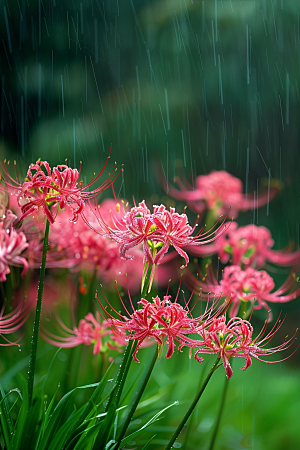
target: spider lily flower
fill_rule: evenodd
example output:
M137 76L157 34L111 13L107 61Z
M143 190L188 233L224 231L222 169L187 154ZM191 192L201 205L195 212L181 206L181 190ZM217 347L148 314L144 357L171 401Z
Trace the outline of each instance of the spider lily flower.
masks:
M4 315L5 304L2 308L0 312L0 334L7 343L0 343L0 346L20 345L17 343L20 339L15 343L8 340L5 335L13 333L16 331L24 324L28 317L30 308L27 303L23 302L22 306L15 309L9 313Z
M295 273L293 269L283 285L278 289L273 292L270 292L276 287L273 278L264 270L259 271L250 267L243 270L238 266L226 266L223 272L223 278L218 282L210 265L207 270L207 277L201 280L197 280L190 272L185 279L188 285L192 288L196 284L196 289L201 291L202 295L208 298L212 298L217 295L227 298L231 298L232 304L230 312L230 317L235 317L238 313L241 302L252 302L254 309L260 309L263 307L269 311L270 309L267 302L281 303L291 301L300 295L300 287L295 290Z
M144 274L142 284L144 284L144 278L150 264L152 267L149 285L149 291L150 291L156 265L160 264L163 258L168 251L170 246L174 247L177 253L186 261L180 268L186 268L189 261L188 254L182 249L189 244L202 245L212 241L225 231L224 221L216 230L215 227L204 233L204 227L199 230L193 237L193 235L198 223L191 227L188 222L187 214L179 214L171 206L169 211L164 205L154 206L152 214L147 206L144 200L137 206L135 206L118 219L114 219L113 226L109 226L102 218L98 219L101 226L101 233L116 242L120 245L120 254L122 258L127 259L131 257L126 254L132 248L143 243L144 261Z
M187 189L177 176L175 180L181 190L176 189L169 184L168 189L169 195L179 200L186 202L191 210L199 214L203 212L206 208L214 212L214 216L217 217L221 214L226 214L229 208L231 208L231 213L234 218L238 217L238 212L250 210L263 206L277 195L280 189L279 183L274 183L268 190L262 193L245 194L241 193L243 188L241 180L233 176L226 171L212 171L207 175L201 175L196 178L196 184L195 189L191 186Z
M16 217L11 211L7 210L4 216L0 221L0 281L2 282L6 281L6 277L10 272L9 266L23 266L23 270L20 276L24 277L28 271L28 264L27 259L23 256L21 256L28 247L28 243L25 234L17 231L11 227L12 222ZM10 226L10 228L5 227Z
M300 250L292 251L292 245L285 249L281 250L273 250L274 241L269 230L265 227L252 224L246 226L238 227L237 222L232 222L230 227L216 241L209 245L198 247L190 245L184 249L193 255L200 256L218 254L222 263L226 263L230 260L233 265L239 265L243 267L251 267L259 269L264 267L267 261L280 266L294 266L300 262Z
M68 328L61 320L58 316L57 318L58 322L61 327L61 333L64 336L57 336L47 330L43 326L41 333L42 338L47 342L57 347L72 348L82 344L89 346L89 345L93 345L93 353L94 355L116 349L120 351L120 347L126 345L126 342L119 337L115 336L112 332L107 321L103 321L102 322L96 320L92 313L88 313L85 318L80 320L78 328L75 325L73 329Z
M295 341L295 333L291 338L287 339L281 344L275 347L269 348L264 348L272 339L280 327L282 322L278 319L270 332L265 335L267 324L267 320L258 336L253 339L253 328L250 322L237 317L232 318L226 325L226 320L225 315L215 319L208 329L205 329L200 333L203 341L199 348L194 355L197 362L203 362L202 354L214 354L219 356L222 360L228 380L233 374L229 359L233 357L241 357L245 358L245 365L240 369L245 371L252 363L252 358L268 363L276 363L284 361L294 354L298 347L294 351L291 355L279 361L266 361L260 358L271 355L279 351L283 351L289 348Z
M137 352L141 346L153 345L154 341L159 345L159 355L161 356L165 342L168 347L166 358L171 358L175 349L176 342L180 351L186 345L193 346L197 345L198 341L189 337L189 335L198 333L212 322L214 317L223 313L230 305L225 303L216 310L215 305L220 301L217 299L210 308L206 307L203 313L201 303L201 315L194 319L188 306L193 294L183 307L177 302L179 294L179 288L174 302L171 301L171 296L165 295L162 300L157 296L152 298L152 303L143 298L138 303L140 309L135 309L129 294L130 303L133 311L132 315L128 312L120 295L120 299L126 311L127 317L116 311L109 303L102 290L102 293L109 307L117 314L118 318L110 314L100 301L97 295L96 295L101 311L98 310L102 317L106 319L116 336L118 336L127 341L132 340L137 340L137 345L133 355L134 360L139 363L140 362L137 358Z
M19 221L30 215L34 214L41 208L49 221L52 225L55 220L55 215L54 210L59 206L60 210L68 206L71 210L73 215L72 221L76 222L79 214L83 214L84 204L86 201L96 196L101 192L113 184L117 176L115 166L108 177L103 184L94 190L87 191L100 177L104 171L110 157L110 153L102 169L97 176L93 176L89 183L84 186L78 181L80 176L80 170L70 168L66 165L59 165L51 169L48 162L39 160L34 164L30 164L25 181L20 184L15 170L16 181L11 176L4 161L4 167L1 163L2 173L2 181L8 192L17 196L19 206L21 207L22 214Z

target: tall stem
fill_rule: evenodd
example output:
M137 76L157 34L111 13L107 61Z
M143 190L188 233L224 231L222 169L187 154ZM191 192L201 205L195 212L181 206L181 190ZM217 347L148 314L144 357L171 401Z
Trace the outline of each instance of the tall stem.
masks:
M194 410L188 423L183 444L182 448L186 448L188 444L189 438L192 428L193 422L193 418L195 414L196 411ZM201 386L203 381L204 375L206 371L209 360L208 357L203 364L202 371L199 380L198 386L198 390L199 390Z
M43 248L42 261L40 271L40 275L37 300L35 320L34 323L32 339L28 373L28 391L29 407L32 403L33 391L34 378L36 361L36 356L37 350L40 321L42 302L46 262L46 258L48 246L48 242L49 230L50 223L47 219L46 225L44 241Z
M226 379L224 385L221 400L221 404L220 402L217 418L212 436L209 448L208 450L213 450L216 438L218 433L221 420L224 407L226 399L229 382L229 379ZM246 319L247 315L247 302L242 301L239 310L238 317L241 317L242 319Z
M129 352L126 347L126 349L123 360L122 365L120 369L120 378L118 374L118 382L119 386L117 396L118 405L121 399L121 396L123 389L127 376L132 360L132 355L137 345L137 340L133 341L128 341L128 346Z
M225 403L227 392L228 387L229 383L229 378L228 380L226 377L221 400L221 402L219 408L218 414L214 429L211 440L210 445L208 450L213 450L215 442L219 428L222 415Z
M150 277L152 269L153 266L150 264L149 263L147 271L146 269L146 263L145 262L143 274L143 279L141 293L141 297L144 298L146 297L147 293L149 293L149 287L151 282Z
M183 428L193 411L195 407L206 387L212 375L217 368L218 364L220 360L220 357L218 357L215 362L208 374L201 387L199 391L183 419L176 430L168 444L165 448L165 450L170 450Z
M153 369L157 359L158 353L158 346L156 346L156 349L146 375L138 393L133 403L124 423L118 438L118 445L120 445L121 441L127 430L129 424L132 418L141 398L144 391L151 375Z

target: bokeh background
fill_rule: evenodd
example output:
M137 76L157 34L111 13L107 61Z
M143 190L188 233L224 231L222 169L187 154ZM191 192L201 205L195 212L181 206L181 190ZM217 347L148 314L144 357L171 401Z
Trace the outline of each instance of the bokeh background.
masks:
M116 184L117 194L125 199L172 205L173 201L162 187L162 179L171 184L175 175L193 184L198 175L224 169L241 179L247 194L279 181L284 186L279 196L264 208L239 215L239 225L253 223L270 227L276 248L282 248L292 241L299 247L300 196L299 163L300 105L300 2L294 0L0 0L0 157L17 161L18 172L24 175L29 164L39 158L56 165L68 159L70 165L78 167L81 160L84 180L102 168L112 143L112 160L125 167ZM216 449L295 449L300 441L300 432L296 422L299 409L299 355L288 362L276 366L255 364L247 373L235 371ZM159 386L161 395L159 403L162 407L175 400L184 401L167 412L160 425L152 427L153 434L158 434L152 448L160 448L177 422L180 408L185 408L197 387L195 373L201 374L201 369L194 360L179 368L174 357L174 362L160 361L152 386L153 390ZM220 372L212 383L211 391L199 406L193 420L189 444L181 442L186 449L206 448L224 378ZM288 314L283 333L291 333L299 326L300 310L298 299L282 308ZM16 368L7 374L11 362L4 360L0 378L9 386L17 372ZM51 383L57 386L68 362L67 358L59 362ZM90 376L88 368L93 354L87 352L85 369L79 377L82 382ZM280 282L288 273L279 271L274 275ZM55 353L46 343L41 353ZM274 316L282 309L274 306ZM140 443L129 447L142 448Z

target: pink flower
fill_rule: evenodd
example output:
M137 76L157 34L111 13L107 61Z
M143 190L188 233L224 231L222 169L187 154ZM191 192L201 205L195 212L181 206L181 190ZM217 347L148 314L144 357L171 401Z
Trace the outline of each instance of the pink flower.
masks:
M196 187L188 189L184 186L178 178L175 179L181 190L180 191L169 185L169 194L175 198L187 202L189 208L197 213L202 213L206 208L214 212L215 218L222 214L226 214L231 207L231 214L235 219L240 211L245 211L263 206L275 196L279 191L279 187L273 186L267 191L261 194L255 193L246 195L242 193L242 182L237 178L222 170L220 171L212 171L207 175L201 175L196 178Z
M246 226L238 227L237 222L232 222L224 234L220 236L211 244L199 247L192 245L188 246L184 249L194 256L201 256L218 254L222 263L226 264L229 260L234 265L239 265L243 267L253 267L259 269L264 267L267 261L277 265L286 266L292 266L300 263L300 250L292 251L292 245L285 249L281 250L272 250L274 243L270 231L265 227L252 224Z
M203 358L197 355L206 354L214 354L221 358L225 369L228 380L233 373L229 360L232 357L245 357L246 364L240 370L245 370L252 365L252 358L265 362L271 363L275 363L283 361L292 355L279 361L264 361L260 356L268 356L280 351L287 350L295 341L294 336L275 347L271 348L264 348L271 340L280 327L282 322L278 320L269 333L264 336L267 325L267 320L259 334L255 339L252 338L253 328L250 322L236 317L232 318L226 325L226 320L225 315L220 318L215 319L208 329L204 329L200 334L203 340L203 342L195 353L195 357L198 362L203 362ZM293 353L297 350L298 346Z
M204 312L197 318L193 318L188 307L190 301L193 294L183 308L178 302L179 289L174 302L170 301L171 296L165 295L162 300L157 296L150 302L143 298L138 303L141 309L135 309L129 297L133 313L128 312L120 296L120 299L128 315L126 316L122 315L113 309L106 299L107 303L119 317L118 319L112 316L96 297L101 309L99 313L105 317L115 334L125 340L137 340L137 345L133 355L136 362L139 362L136 356L138 351L141 346L145 346L149 340L156 341L159 347L160 356L163 350L164 340L168 347L166 358L170 358L174 352L176 341L179 346L179 350L186 345L193 346L197 345L198 341L187 337L191 334L199 333L204 328L208 326L212 321L214 317L225 311L229 307L226 303L216 310L214 308L218 301L214 302L211 308L206 308Z
M87 191L100 177L105 169L111 155L109 155L102 169L98 175L93 177L86 186L82 186L79 181L80 172L76 169L72 169L66 165L59 165L51 169L48 162L39 160L34 164L30 165L24 183L19 183L18 179L14 180L10 175L6 166L1 165L4 175L2 179L9 192L17 195L18 203L21 208L22 214L19 220L21 221L26 217L35 213L41 208L49 222L53 225L55 218L54 207L62 209L69 206L73 215L72 221L77 221L78 215L83 213L84 206L84 202L94 197L107 188L112 185L116 177L115 166L103 185L92 191Z
M57 347L72 348L82 344L89 346L90 345L94 345L93 352L94 356L98 353L116 349L120 351L120 347L126 345L126 342L119 337L114 336L107 321L102 321L102 323L96 320L92 313L88 313L85 318L80 320L78 328L75 325L73 329L68 328L58 316L58 321L62 329L63 336L57 336L47 330L43 327L41 334L44 340Z
M188 255L182 248L189 244L200 245L214 240L219 235L225 231L225 226L222 224L217 230L203 233L203 228L193 236L197 223L193 228L189 225L187 215L176 213L174 208L170 207L169 212L164 205L155 206L152 214L148 208L144 200L139 205L132 208L123 216L114 220L114 226L109 226L101 217L99 221L102 228L102 233L120 245L120 253L122 258L126 259L130 258L126 253L132 248L143 243L143 247L145 266L144 273L146 273L150 263L153 267L150 277L150 287L153 277L155 268L162 260L164 256L168 251L170 246L173 246L177 253L184 258L185 264L180 267L185 268L189 261Z
M10 226L15 217L9 210L6 210L5 217L0 220L0 281L2 282L6 281L6 275L10 273L9 265L16 266L23 266L23 270L20 276L24 277L28 271L28 263L25 257L20 255L28 248L27 238L23 232L19 232L12 228L6 228L6 226Z
M230 313L230 317L234 317L237 315L241 301L252 301L254 309L260 309L263 307L270 311L267 301L278 303L287 302L296 298L300 293L300 288L288 293L295 285L295 278L293 270L285 282L282 287L271 293L274 288L275 284L271 276L264 270L259 271L250 267L244 270L241 267L232 265L224 268L222 281L218 282L211 268L208 268L208 274L204 281L196 280L192 274L188 274L186 281L193 287L196 281L197 289L201 290L203 296L213 298L215 295L224 297L228 299L231 298L232 306Z
M233 265L241 265L254 267L259 269L265 266L266 261L283 266L292 266L300 262L300 250L293 252L289 252L290 248L283 250L272 250L274 243L270 232L265 226L257 226L253 224L241 227L238 227L237 223L232 223L225 233L218 240L216 244L216 248L222 262L227 263L230 257Z

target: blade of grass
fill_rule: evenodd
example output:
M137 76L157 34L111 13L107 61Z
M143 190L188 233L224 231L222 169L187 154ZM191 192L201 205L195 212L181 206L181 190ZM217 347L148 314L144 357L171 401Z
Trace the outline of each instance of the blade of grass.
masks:
M158 420L159 416L163 414L166 410L175 405L179 405L177 401L166 407L156 414L144 425L141 428L122 440L119 447L120 449L122 448L129 442L137 436L143 432L143 430L144 430L156 421Z

